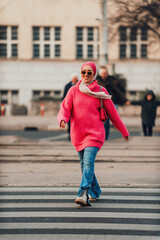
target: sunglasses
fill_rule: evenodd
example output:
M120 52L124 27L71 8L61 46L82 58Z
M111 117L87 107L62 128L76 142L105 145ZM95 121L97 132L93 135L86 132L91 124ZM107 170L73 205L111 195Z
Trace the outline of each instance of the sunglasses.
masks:
M82 70L81 73L81 74L85 75L86 74L91 76L92 75L92 71L86 71Z

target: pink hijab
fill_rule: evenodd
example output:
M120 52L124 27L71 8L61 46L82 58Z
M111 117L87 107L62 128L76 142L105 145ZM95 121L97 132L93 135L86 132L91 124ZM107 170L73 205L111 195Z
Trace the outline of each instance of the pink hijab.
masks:
M88 61L89 62L85 62L82 66L81 71L85 66L89 65L92 69L94 73L94 78L95 78L97 73L96 66L94 62Z
M90 84L88 84L86 85L82 80L79 85L79 89L82 93L86 93L85 94L96 98L105 99L111 99L111 96L106 94L104 91L94 92L90 90L87 86L88 85L90 85L94 80L97 74L96 67L95 63L93 62L92 62L88 61L90 62L85 62L82 66L81 70L87 65L89 65L92 69L94 73L94 75L93 79Z

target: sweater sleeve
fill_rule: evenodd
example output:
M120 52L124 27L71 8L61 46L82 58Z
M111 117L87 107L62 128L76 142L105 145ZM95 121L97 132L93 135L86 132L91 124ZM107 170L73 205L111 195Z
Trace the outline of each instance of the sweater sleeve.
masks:
M134 105L142 105L142 101L141 100L139 101L131 101L131 104Z
M61 104L60 110L57 117L58 123L60 126L61 121L64 120L66 124L69 121L72 109L73 101L73 87L71 87L68 92L65 98L64 99Z
M121 92L116 83L115 84L113 80L112 83L112 85L111 85L114 92L114 95L117 95L116 99L118 99L118 103L120 103L124 104L127 100L124 94Z
M160 106L160 101L156 101L157 106Z
M106 110L109 117L113 124L117 129L119 131L120 131L124 138L125 137L129 136L129 133L126 127L122 121L111 99L105 99L104 101L103 99L103 104ZM102 92L103 91L107 94L109 93L105 90L107 89L102 88Z

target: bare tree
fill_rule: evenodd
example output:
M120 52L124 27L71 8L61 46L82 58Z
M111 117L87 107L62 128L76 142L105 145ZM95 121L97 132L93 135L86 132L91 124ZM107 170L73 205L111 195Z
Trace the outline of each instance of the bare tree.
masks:
M114 14L110 16L109 20L110 24L111 27L120 26L143 28L150 30L154 35L156 37L160 40L160 0L132 0L134 1L128 0L112 0L117 10Z

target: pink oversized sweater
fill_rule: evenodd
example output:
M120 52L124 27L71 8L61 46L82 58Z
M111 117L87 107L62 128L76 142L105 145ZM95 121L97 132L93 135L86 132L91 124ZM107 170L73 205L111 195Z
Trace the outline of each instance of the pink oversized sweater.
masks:
M103 122L100 119L100 115L99 111L100 105L100 99L98 99L80 92L79 88L80 81L76 85L70 88L66 96L61 105L60 110L58 114L58 120L59 126L62 119L67 123L71 117L71 140L77 151L80 151L87 147L91 146L101 148L104 143L105 139L105 131ZM129 136L129 134L118 113L113 103L110 99L103 100L103 104L107 111L108 116L116 128L122 133L123 137ZM99 92L100 87L96 80L88 86L90 90L95 92ZM105 88L101 89L107 94L108 94Z

